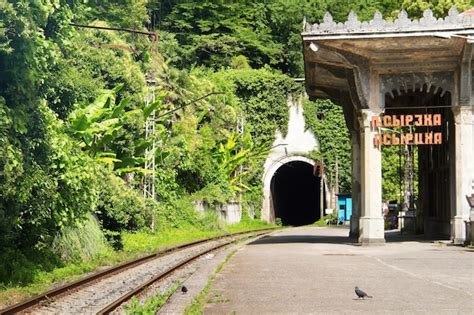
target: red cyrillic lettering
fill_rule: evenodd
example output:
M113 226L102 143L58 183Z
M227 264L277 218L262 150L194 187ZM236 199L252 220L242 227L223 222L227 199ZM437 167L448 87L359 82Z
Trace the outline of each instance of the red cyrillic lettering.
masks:
M381 144L381 134L375 134L374 139L374 146L380 146Z
M401 123L399 119L398 119L396 115L393 115L392 118L392 126L397 127L401 126Z
M423 141L423 134L421 133L415 133L414 136L414 143L417 144L424 144Z
M402 134L401 137L401 144L411 144L411 143L413 139L413 134Z
M431 126L433 125L432 116L431 114L425 114L424 117L424 125L427 126Z
M423 115L419 114L415 115L415 118L416 120L414 124L416 126L422 126L423 124Z
M396 135L392 135L392 144L395 145L399 145L400 143L400 137L399 139Z
M371 123L371 127L374 128L376 127L380 127L380 117L378 116L372 116Z
M432 144L433 142L433 133L431 132L427 133L425 133L425 144Z

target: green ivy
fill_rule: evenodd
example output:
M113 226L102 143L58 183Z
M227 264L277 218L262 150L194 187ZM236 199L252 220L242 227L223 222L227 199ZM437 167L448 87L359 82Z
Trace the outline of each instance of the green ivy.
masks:
M336 161L338 166L339 192L351 192L351 152L350 135L345 123L342 107L333 103L328 100L318 100L313 102L306 100L303 105L306 128L311 130L315 135L318 141L319 146L319 150L311 153L312 157L316 159L322 159L325 173L330 185L335 185Z

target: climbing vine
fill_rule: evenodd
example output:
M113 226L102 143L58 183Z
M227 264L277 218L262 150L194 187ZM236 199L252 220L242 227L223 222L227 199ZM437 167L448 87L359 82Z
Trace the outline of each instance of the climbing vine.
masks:
M351 149L349 132L346 126L343 113L341 106L335 104L328 100L322 100L312 101L306 100L303 105L306 128L311 130L315 135L319 143L319 149L311 153L311 157L318 160L322 158L324 165L325 173L331 187L335 185L336 173L336 163L337 163L339 191L344 192L351 192Z
M261 180L265 158L275 138L277 129L285 135L287 131L289 118L288 106L287 102L289 96L300 92L298 86L289 77L269 68L264 68L257 70L245 69L233 70L224 74L224 79L229 79L234 82L235 92L240 102L240 110L242 111L245 124L256 144L259 148L255 154L260 153L256 158L251 160L247 167L249 174L247 181L248 186L253 188L244 196L244 200L256 210L256 216L259 217L259 212L263 196L262 193L262 180Z
M333 103L328 100L318 100L313 102L309 101L304 101L304 112L306 128L311 129L319 141L319 148L310 153L311 157L316 160L323 160L325 168L325 173L332 187L335 183L336 159L338 166L339 192L351 192L351 172L352 168L351 159L351 151L350 136L345 123L342 107ZM401 185L404 185L401 181L400 163L404 164L403 152L400 152L400 147L394 146L382 147L382 196L383 200L398 200L400 196ZM415 178L415 191L417 188L417 178ZM415 162L415 175L417 166Z

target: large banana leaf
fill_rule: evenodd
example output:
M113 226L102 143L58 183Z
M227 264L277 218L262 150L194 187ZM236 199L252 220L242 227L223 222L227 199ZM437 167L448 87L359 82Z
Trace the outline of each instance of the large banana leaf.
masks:
M141 108L130 110L125 109L130 103L130 99L123 99L117 105L115 94L124 87L120 85L111 90L106 90L90 104L84 107L77 109L70 114L68 120L67 129L71 136L78 140L80 147L88 151L97 161L119 167L121 174L129 171L134 172L145 173L140 167L144 162L143 156L145 152L157 138L165 134L166 128L158 123L156 127L156 133L146 140L140 138L135 140L134 152L129 156L122 157L119 160L116 155L120 148L116 144L117 141L124 141L119 138L126 123L138 114L142 114L145 119L149 117L155 110L159 110L166 95L165 93L157 93L156 101L149 105Z

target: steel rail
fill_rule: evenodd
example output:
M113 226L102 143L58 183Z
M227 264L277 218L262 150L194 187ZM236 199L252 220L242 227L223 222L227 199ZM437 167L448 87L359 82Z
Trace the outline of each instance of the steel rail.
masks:
M239 240L231 240L221 244L217 245L212 248L208 249L180 262L166 270L153 277L153 278L112 302L96 313L102 315L109 314L119 307L123 304L132 299L132 297L136 296L143 291L153 284L165 278L177 270L192 262L196 260L200 257L237 241ZM249 237L258 237L269 232L265 232L263 233L258 233L254 235L250 235Z
M149 261L166 255L176 251L196 245L211 241L253 232L274 230L278 228L273 228L269 229L265 229L242 232L221 235L214 237L190 242L176 246L164 249L155 253L138 258L95 273L91 275L39 294L28 299L0 310L0 315L6 315L15 314L35 306L44 301L48 301L52 298L84 286L90 285L99 280L114 275L131 268L145 263Z

